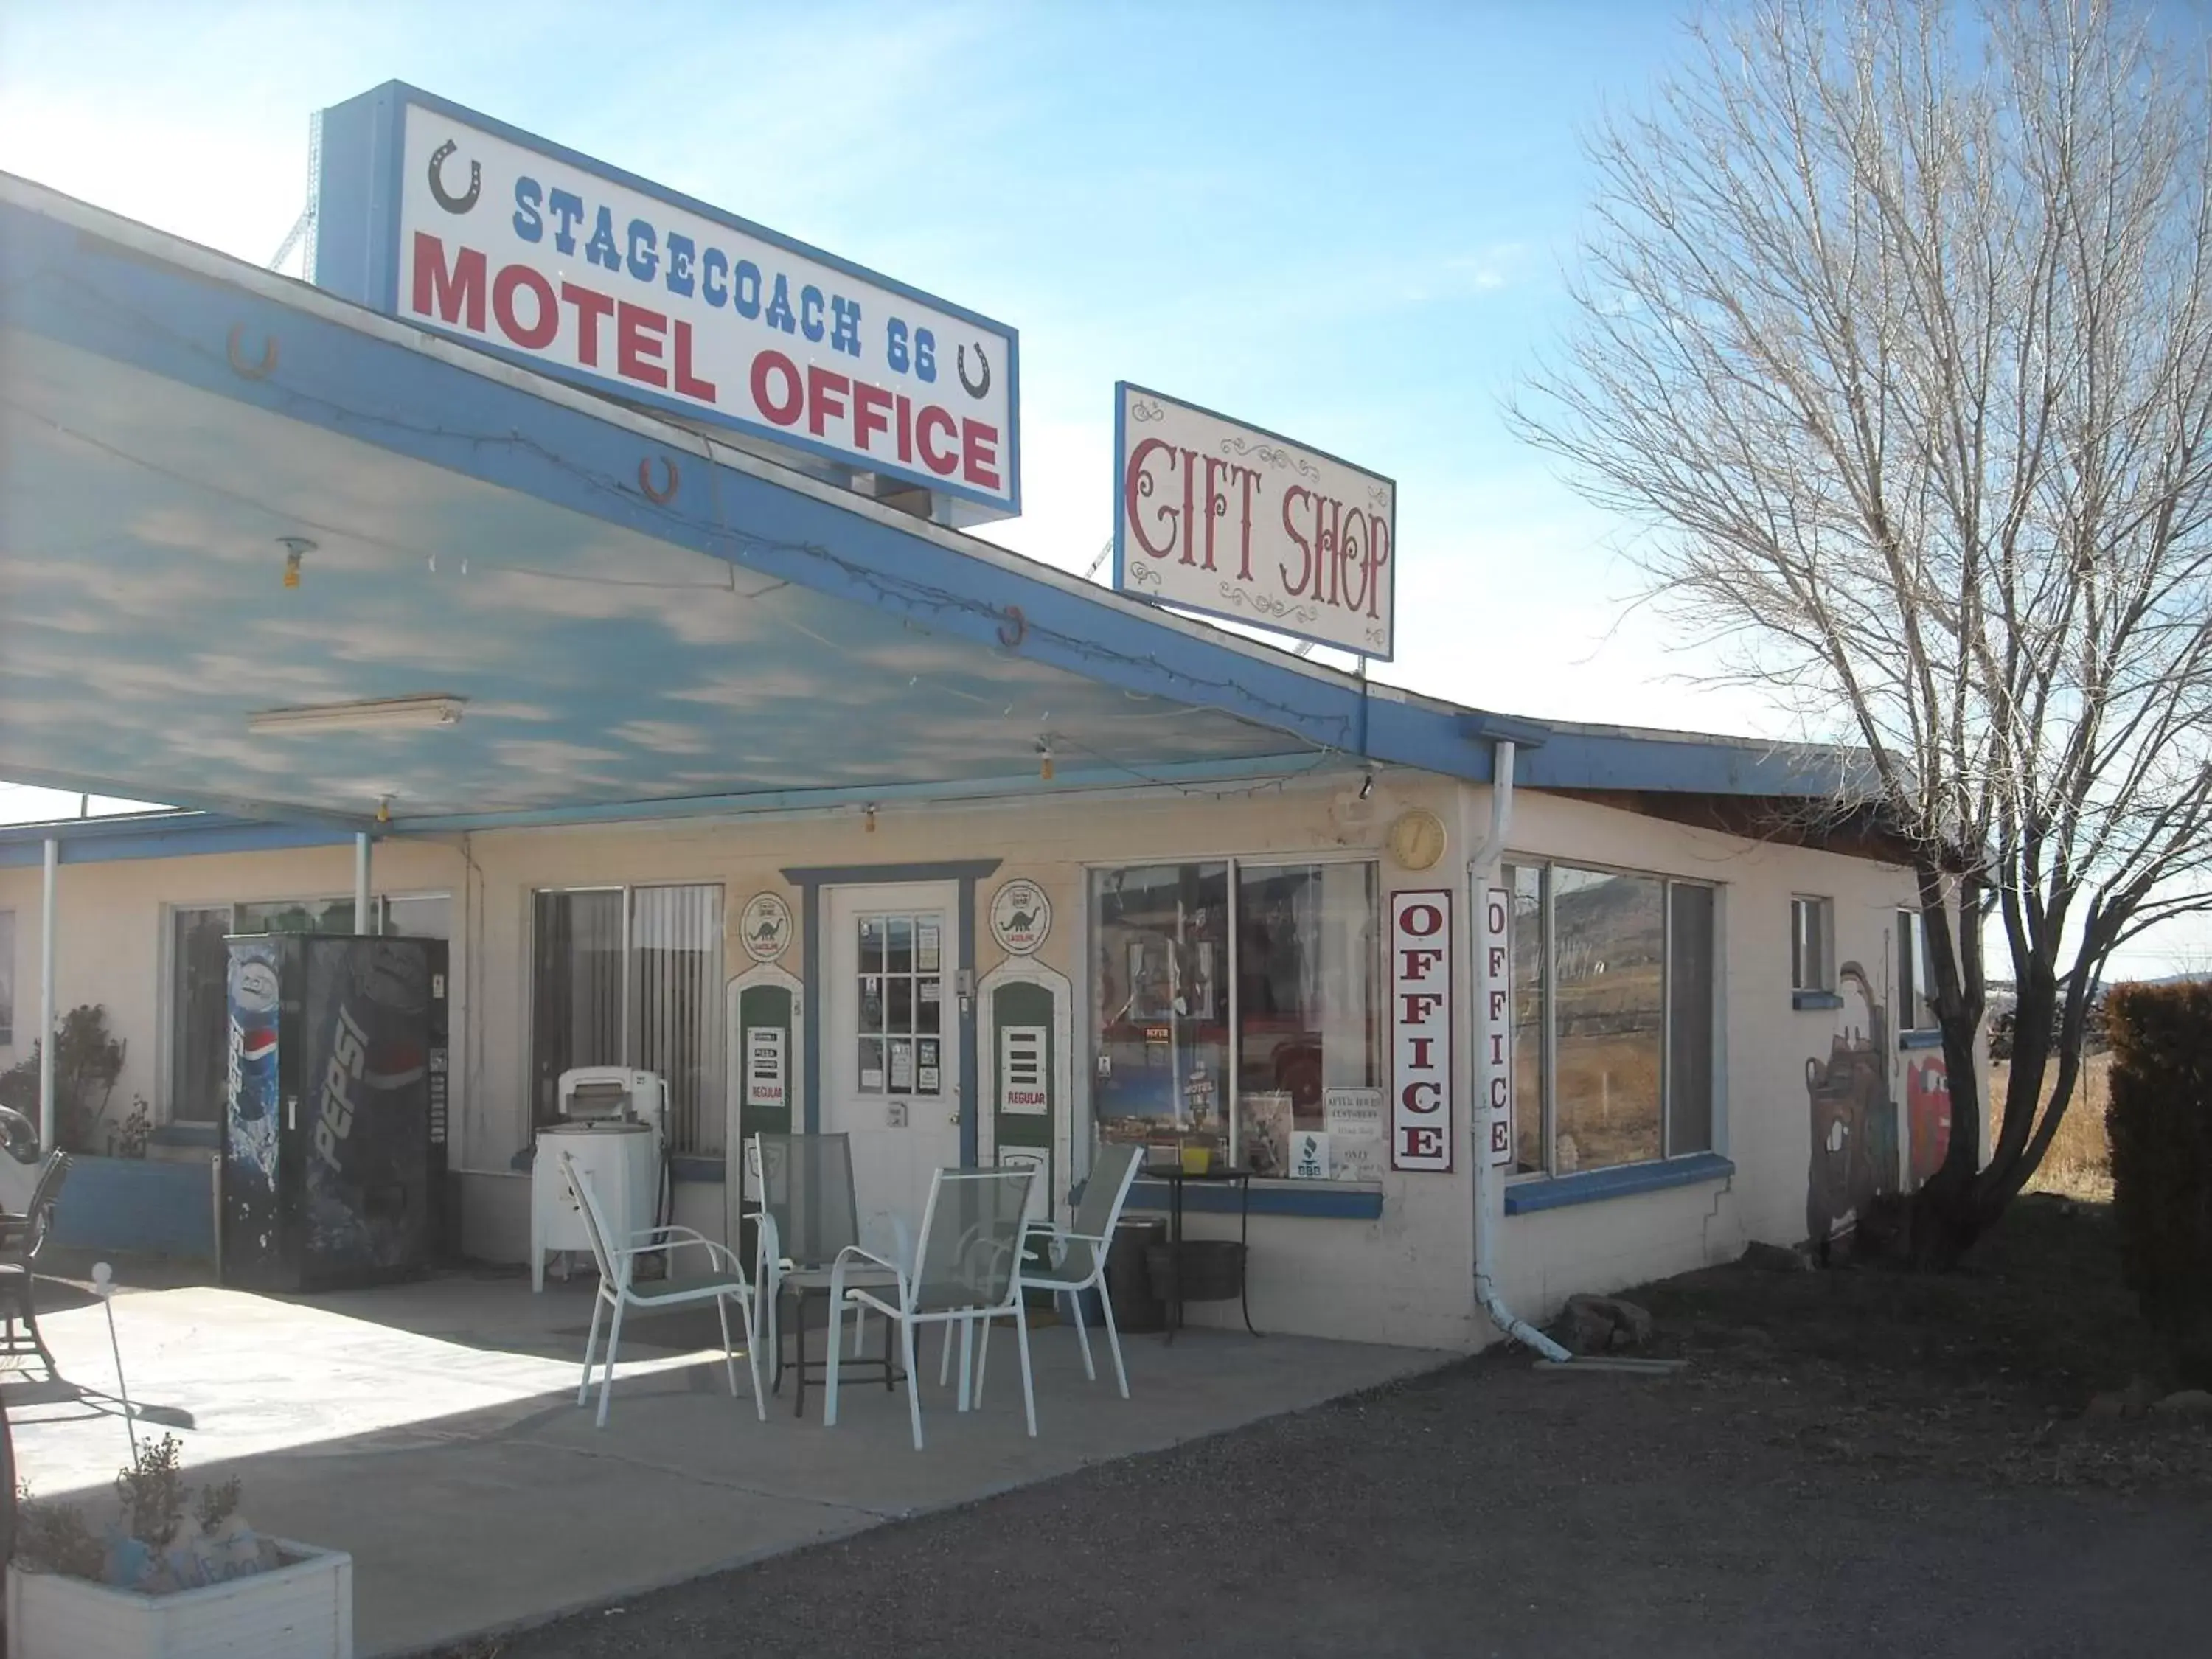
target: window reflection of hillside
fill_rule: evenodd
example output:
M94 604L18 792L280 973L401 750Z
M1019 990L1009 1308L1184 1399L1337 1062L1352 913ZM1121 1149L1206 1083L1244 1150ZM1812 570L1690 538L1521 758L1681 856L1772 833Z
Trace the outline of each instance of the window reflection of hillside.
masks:
M1560 867L1554 873L1557 997L1554 1168L1559 1174L1660 1157L1665 935L1662 883L1653 878Z

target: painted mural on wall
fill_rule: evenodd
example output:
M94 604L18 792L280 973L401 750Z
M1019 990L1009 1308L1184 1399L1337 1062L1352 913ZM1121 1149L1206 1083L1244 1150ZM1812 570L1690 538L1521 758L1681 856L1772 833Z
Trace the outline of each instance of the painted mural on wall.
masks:
M1839 970L1838 983L1843 1002L1826 1059L1808 1058L1806 1072L1810 1111L1811 1146L1807 1206L1808 1237L1817 1248L1850 1231L1875 1196L1895 1190L1898 1168L1897 1115L1888 1081L1889 1038L1887 1016L1861 964L1849 961Z
M1905 1068L1906 1113L1909 1128L1910 1178L1915 1188L1927 1181L1940 1168L1947 1150L1953 1119L1946 1057L1939 1049L1908 1054Z

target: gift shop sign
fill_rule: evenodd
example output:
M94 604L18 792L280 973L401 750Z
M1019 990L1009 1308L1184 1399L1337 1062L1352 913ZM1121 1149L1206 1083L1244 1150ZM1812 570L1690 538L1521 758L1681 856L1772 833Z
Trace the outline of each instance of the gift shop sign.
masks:
M1395 561L1394 482L1282 437L1124 382L1116 387L1116 586L1130 593L1266 628L1380 659L1392 657Z
M510 355L568 379L954 497L972 521L1018 513L1017 340L1012 330L397 82L325 112L316 264L318 283L404 319Z
M1447 890L1417 890L1392 893L1390 919L1393 1069L1389 1158L1394 1170L1449 1172L1453 1168L1452 1119L1451 986L1452 960L1451 895Z

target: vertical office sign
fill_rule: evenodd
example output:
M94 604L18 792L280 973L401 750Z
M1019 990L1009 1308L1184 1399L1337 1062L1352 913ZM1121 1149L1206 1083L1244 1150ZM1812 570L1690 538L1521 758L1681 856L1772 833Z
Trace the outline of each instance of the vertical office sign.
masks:
M1480 1100L1477 1132L1482 1152L1493 1166L1511 1165L1514 1157L1511 1130L1512 1060L1510 952L1512 896L1504 887L1492 887L1484 894L1481 927L1479 937L1480 1010L1478 1039L1481 1045Z
M1394 1170L1448 1172L1455 1167L1452 1138L1452 955L1451 896L1447 890L1413 890L1391 894L1390 927L1393 1055L1390 1158Z

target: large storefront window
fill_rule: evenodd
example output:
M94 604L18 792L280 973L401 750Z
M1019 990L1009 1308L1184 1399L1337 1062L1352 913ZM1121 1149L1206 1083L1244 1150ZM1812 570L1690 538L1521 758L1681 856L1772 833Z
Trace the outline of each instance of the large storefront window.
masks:
M227 935L267 933L352 933L354 904L349 896L275 900L177 908L170 914L169 1116L181 1121L214 1121L222 1110L228 1060ZM372 930L398 936L448 939L451 901L447 894L377 897L373 902Z
M1262 1175L1364 1179L1379 1176L1383 1161L1376 873L1372 864L1240 864L1218 861L1095 872L1092 878L1097 1121L1104 1138L1205 1146Z
M1654 876L1553 865L1522 865L1507 870L1514 902L1511 946L1515 1141L1520 1171L1561 1175L1711 1150L1716 951L1713 889Z
M533 896L532 1061L533 1127L557 1121L559 1076L581 1066L618 1065L653 1071L668 1084L672 1152L719 1156L725 1139L721 1015L722 890L719 884L538 891Z

